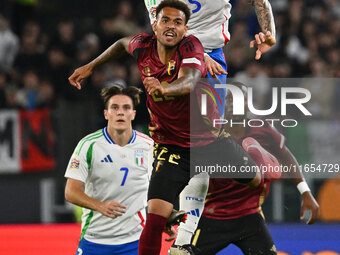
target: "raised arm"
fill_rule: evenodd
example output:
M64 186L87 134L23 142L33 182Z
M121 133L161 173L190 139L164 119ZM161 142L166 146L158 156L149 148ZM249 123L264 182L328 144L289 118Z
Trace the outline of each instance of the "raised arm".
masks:
M294 156L286 146L284 150L280 155L279 160L282 165L289 166L290 171L286 177L291 178L294 183L299 187L299 185L303 187L308 187L306 188L299 189L302 196L301 212L300 219L303 219L305 214L306 210L311 210L311 215L306 224L313 224L319 217L320 212L319 211L319 206L317 202L313 196L306 183L303 175L300 170L299 165L297 161Z
M130 38L122 38L113 44L100 55L95 59L89 63L76 69L73 73L68 79L71 85L74 86L80 90L82 85L82 83L85 79L91 75L95 67L99 66L111 60L115 59L128 53L128 49L129 43Z
M268 0L249 0L250 4L254 5L256 15L260 26L262 31L258 34L255 35L255 40L250 42L250 46L252 49L255 45L258 49L256 52L255 60L259 60L262 54L268 51L276 42L275 38L276 34L274 18L271 6Z
M178 78L173 82L171 84L163 85L160 84L159 80L153 77L149 77L145 78L143 82L145 86L146 90L149 94L155 93L156 95L173 96L179 96L189 94L193 90L195 86L202 76L201 71L195 68L187 67L182 67L179 71Z

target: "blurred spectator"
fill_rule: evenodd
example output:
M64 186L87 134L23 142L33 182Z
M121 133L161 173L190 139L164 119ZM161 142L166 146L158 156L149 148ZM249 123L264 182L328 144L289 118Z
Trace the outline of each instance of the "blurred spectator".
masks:
M318 95L313 97L313 100L309 101L307 104L312 113L314 118L330 118L334 111L332 102L334 101L333 97L334 97L336 90L335 84L335 80L329 78L329 71L326 64L323 60L316 58L317 59L312 59L310 63L310 67L313 79L307 79L301 86L306 88L310 91L312 95Z
M47 76L52 83L56 94L59 97L71 100L74 100L77 96L76 91L71 88L68 83L67 79L69 74L69 70L71 69L70 65L67 63L65 53L59 48L55 47L48 50L48 62L46 66L46 72Z
M0 12L0 71L8 72L10 68L11 68L18 50L19 46L19 41L17 36L11 31L9 22Z
M34 69L43 72L46 65L46 58L44 54L45 45L41 41L40 32L40 28L38 24L34 22L30 22L25 25L24 32L21 39L21 43L19 52L16 58L14 63L14 67L16 72L15 79L18 80L20 73L24 72L28 69Z
M77 65L82 65L89 62L97 56L100 52L99 53L100 47L100 42L99 38L96 34L92 33L89 33L79 42L77 52Z
M25 108L31 110L48 105L53 98L53 89L50 83L47 82L41 83L37 73L33 70L28 70L30 71L25 72L22 78L22 83L23 87L16 94L16 104L20 107Z
M291 65L288 61L284 61L284 60L282 61L277 61L277 62L273 64L272 71L272 77L275 78L285 78L292 77L292 70Z
M111 15L101 19L100 24L100 29L99 36L101 39L101 51L103 51L106 49L116 41L123 36L119 34L118 34L115 28L114 21L114 17Z
M75 56L76 50L76 41L74 33L74 25L71 20L63 19L57 25L57 34L56 34L51 42L51 46L54 47L60 48L63 52L66 57L67 55L67 60L70 64L71 62Z
M123 1L119 3L118 10L115 17L113 21L113 27L115 32L123 37L127 36L131 36L137 34L141 32L141 27L140 29L133 15L133 11L131 2L127 1Z
M37 6L38 8L39 0L13 0L7 2L12 2L13 6L13 23L15 30L16 33L21 34L22 32L23 27L22 25L36 17L37 13L36 10Z

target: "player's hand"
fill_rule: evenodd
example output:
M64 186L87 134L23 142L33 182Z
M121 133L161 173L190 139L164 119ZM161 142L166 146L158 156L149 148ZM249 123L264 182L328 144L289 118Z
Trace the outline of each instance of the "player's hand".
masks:
M114 219L115 218L119 216L122 216L126 211L126 206L123 205L116 201L109 201L107 202L103 202L98 210L101 213L106 216Z
M301 213L300 217L301 221L305 216L306 211L309 210L311 211L311 215L309 219L307 220L306 224L312 224L316 221L317 221L320 215L319 206L317 202L314 198L310 191L306 191L308 192L304 192L302 196Z
M221 65L210 57L208 54L204 54L204 58L207 69L207 70L213 78L216 78L216 75L220 75L222 74L227 75L227 73Z
M276 42L275 38L272 35L270 31L266 31L268 32L265 34L261 32L260 33L255 35L255 40L251 41L250 44L250 48L253 48L255 45L257 48L255 59L258 60L261 58L262 54L263 54L270 50L270 49Z
M73 73L68 79L71 85L75 87L79 90L82 88L82 82L88 77L92 74L93 68L90 64L87 64L76 69Z
M164 232L169 235L169 237L165 239L165 240L169 242L175 240L177 236L177 232L175 228L172 225L171 229L167 228L162 232Z
M164 86L162 86L159 80L153 77L148 77L144 79L143 83L148 94L156 93L154 94L156 95L163 95L165 91L164 90Z

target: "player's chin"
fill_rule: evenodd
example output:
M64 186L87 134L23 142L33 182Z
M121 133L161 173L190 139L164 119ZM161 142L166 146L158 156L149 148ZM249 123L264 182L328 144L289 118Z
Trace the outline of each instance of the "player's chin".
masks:
M174 38L165 38L165 40L163 42L164 46L168 47L169 48L175 47L179 42L180 41Z
M117 122L114 127L115 130L120 131L125 131L129 126L124 122Z
M124 127L126 128L121 127L117 127L116 129L115 127L115 131L119 133L121 133L125 132L128 128Z

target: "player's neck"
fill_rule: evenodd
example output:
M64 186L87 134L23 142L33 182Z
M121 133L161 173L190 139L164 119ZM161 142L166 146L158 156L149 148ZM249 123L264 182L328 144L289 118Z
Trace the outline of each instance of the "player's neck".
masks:
M157 48L158 56L160 60L163 64L167 64L171 59L173 55L176 50L177 46L173 47L166 47L158 42L157 44Z
M132 134L132 127L131 127L127 129L122 131L120 130L118 130L108 127L108 133L113 141L118 145L123 147L124 146L131 140Z

